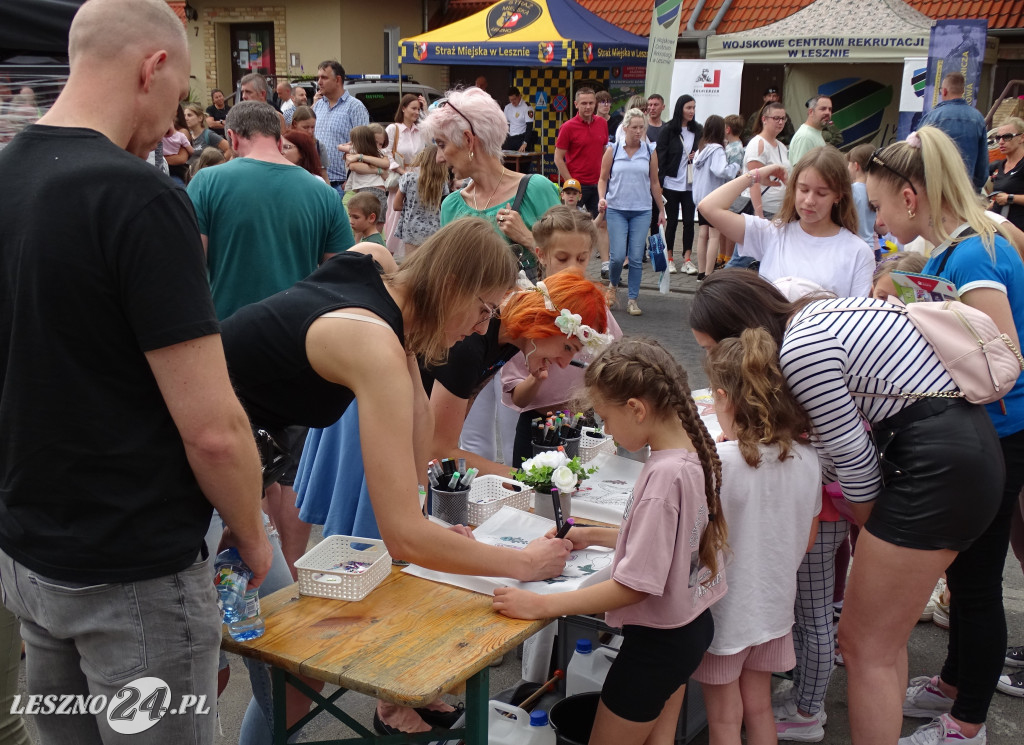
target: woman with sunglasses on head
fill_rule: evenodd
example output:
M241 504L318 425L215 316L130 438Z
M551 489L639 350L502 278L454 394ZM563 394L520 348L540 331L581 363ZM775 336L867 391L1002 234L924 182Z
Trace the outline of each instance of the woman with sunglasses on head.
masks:
M998 129L994 138L1004 159L998 162L992 174L993 191L991 197L991 209L1003 215L1018 229L1024 229L1024 120L1016 117L1010 117Z
M700 202L698 209L705 219L730 240L743 245L743 255L760 261L759 273L771 282L784 277L798 277L812 281L838 297L871 296L871 282L875 264L873 252L857 234L858 225L846 160L834 147L817 147L807 153L787 177L786 166L777 163L754 168L713 191ZM743 189L749 187L752 194L764 187L789 182L776 219L770 221L755 215L734 213L729 209Z
M708 276L694 295L689 322L697 342L707 348L748 328L766 328L779 345L780 364L788 387L809 416L825 482L839 481L846 504L861 529L838 630L839 643L846 665L852 741L858 745L893 745L900 736L907 677L907 640L944 569L988 529L1002 500L1003 470L998 437L986 410L957 397L903 398L902 391L956 394L956 385L931 346L904 314L881 311L890 305L871 298L811 298L791 304L773 284L749 270L725 269ZM983 738L956 740L957 745L985 743ZM923 739L920 744L938 745L946 739Z
M490 221L510 244L517 244L523 251L521 262L524 268L535 268L536 258L532 252L532 225L547 209L560 203L558 189L547 179L518 173L505 168L502 161L501 148L508 133L508 124L503 112L491 96L479 88L472 87L462 90L452 90L420 125L425 137L434 141L438 149L438 161L447 164L453 171L456 179L473 179L468 186L451 194L444 200L441 210L441 224L445 225L462 216L481 217ZM512 211L511 206L523 179L528 179L524 197L518 211Z
M923 127L904 142L896 142L873 154L867 165L867 190L881 232L890 232L904 244L919 236L936 245L922 273L946 278L956 286L961 301L985 312L1019 349L1018 330L1024 322L1024 264L1006 232L984 212L954 142L938 128ZM939 717L900 742L906 745L922 743L984 743L987 711L1002 669L1007 636L1002 597L1002 571L1009 541L1010 520L1024 482L1024 386L1018 383L1002 400L985 406L998 434L1005 467L1005 484L1000 505L981 533L965 546L923 546L919 548L959 549L945 573L951 594L948 654L939 676L915 678L907 690L903 710L908 716ZM862 664L860 651L855 644L853 666ZM850 655L843 649L847 669L852 671ZM859 542L855 567L862 557Z
M548 209L560 203L558 188L546 178L518 173L503 167L501 148L508 134L508 122L502 110L491 96L479 88L449 91L446 98L430 113L421 126L427 138L433 139L438 149L438 161L449 165L457 179L472 178L470 185L447 196L441 206L441 224L446 225L463 216L481 217L490 221L519 257L520 266L530 280L535 281L537 260L533 250L532 226ZM500 381L496 380L477 395L469 415L465 414L466 401L448 400L442 411L463 412L453 417L443 440L460 439L463 448L490 462L494 462L497 456L495 422L499 415L501 394ZM513 436L516 419L510 415L498 424L503 435ZM511 209L521 186L525 190L517 210Z

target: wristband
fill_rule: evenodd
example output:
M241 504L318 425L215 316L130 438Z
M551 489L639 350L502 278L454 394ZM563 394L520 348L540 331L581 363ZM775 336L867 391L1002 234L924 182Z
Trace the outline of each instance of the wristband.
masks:
M1012 194L1008 195L1007 200L1008 204L1014 204L1014 199L1015 195Z
M364 158L364 154L360 153L358 155L358 162L363 162Z

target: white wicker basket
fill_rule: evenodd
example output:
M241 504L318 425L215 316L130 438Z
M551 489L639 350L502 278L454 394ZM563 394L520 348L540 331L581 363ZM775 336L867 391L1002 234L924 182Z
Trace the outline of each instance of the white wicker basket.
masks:
M468 520L470 525L478 526L505 506L529 512L533 489L520 482L494 475L478 476L472 483L468 500ZM514 491L506 487L517 488L521 491Z
M588 463L601 453L615 453L615 447L613 438L607 435L596 438L589 434L598 431L593 428L584 427L579 450L580 460L582 464Z
M337 535L326 538L295 562L300 594L351 601L358 601L364 598L389 575L391 567L391 558L382 540Z

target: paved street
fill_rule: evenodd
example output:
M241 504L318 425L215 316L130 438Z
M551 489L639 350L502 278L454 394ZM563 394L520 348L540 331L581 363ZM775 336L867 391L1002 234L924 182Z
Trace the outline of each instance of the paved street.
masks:
M702 353L689 331L687 321L692 294L697 285L695 278L681 273L672 276L672 292L662 296L654 288L654 275L645 264L645 282L639 300L644 315L633 318L624 312L626 289L620 290L621 306L615 315L625 334L645 334L658 339L680 360L689 373L692 388L704 387L707 381L701 366ZM992 745L1015 745L1024 741L1024 700L996 693L988 718L988 742ZM245 668L237 658L232 658L232 679L220 702L222 735L217 742L237 743L242 716L249 699L249 686ZM910 676L938 673L944 656L948 633L930 623L918 625L910 640ZM1024 644L1024 576L1011 554L1007 561L1004 574L1007 618L1011 643ZM827 700L828 723L824 743L828 745L845 745L850 742L846 704L846 675L840 667L833 677ZM519 680L519 662L514 655L507 655L502 665L491 670L491 694L513 687ZM342 701L347 710L367 727L372 725L373 700L358 694L346 694ZM305 729L305 739L339 738L351 735L341 724L322 718ZM903 733L909 734L924 721L905 719ZM702 745L708 742L706 731L692 741ZM589 269L593 277L598 277L599 265L595 260ZM24 664L21 681L24 687Z

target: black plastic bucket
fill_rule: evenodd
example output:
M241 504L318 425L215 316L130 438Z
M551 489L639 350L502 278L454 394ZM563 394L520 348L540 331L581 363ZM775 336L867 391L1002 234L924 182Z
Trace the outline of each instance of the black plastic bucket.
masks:
M590 692L566 697L552 706L549 715L550 723L556 734L558 745L588 745L594 723L600 698L600 692Z

